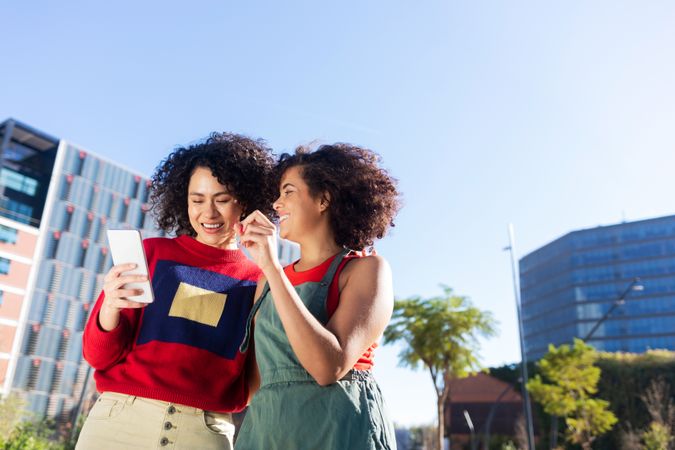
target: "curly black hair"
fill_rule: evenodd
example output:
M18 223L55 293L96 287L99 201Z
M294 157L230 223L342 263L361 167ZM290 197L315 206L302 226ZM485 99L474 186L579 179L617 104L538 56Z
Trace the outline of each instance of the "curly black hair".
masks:
M150 205L159 228L170 234L195 236L196 234L190 223L187 211L187 192L191 175L197 167L209 168L220 184L224 185L242 207L245 216L257 209L269 216L273 215L272 202L275 197L276 188L273 184L274 166L274 159L271 151L262 140L255 140L238 134L214 132L202 142L184 147L177 148L158 165L151 179Z
M330 224L337 244L342 247L354 250L372 249L374 238L381 239L389 227L394 225L393 220L401 206L400 194L397 190L397 180L390 176L386 170L380 167L380 157L373 151L345 143L337 143L330 145L323 145L314 151L304 146L298 147L293 155L286 153L282 154L276 168L276 180L278 186L285 171L297 165L313 197L327 193L330 199L328 208Z

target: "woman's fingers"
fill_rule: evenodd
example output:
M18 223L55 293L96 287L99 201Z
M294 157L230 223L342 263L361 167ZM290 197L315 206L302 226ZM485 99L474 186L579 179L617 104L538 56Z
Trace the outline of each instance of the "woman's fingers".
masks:
M131 270L137 267L135 263L128 263L126 264L122 264L114 266L110 269L104 278L104 281L111 281L114 279L119 277L121 273Z
M146 303L136 302L131 300L117 299L112 306L113 306L120 309L129 308L140 308L144 307L148 305L148 303Z
M124 275L119 277L115 280L115 284L119 287L118 288L126 284L131 283L138 283L147 281L148 277L144 275Z
M268 236L274 235L275 231L275 228L271 227L262 226L257 224L250 224L246 229L246 230L242 236L246 236L250 234L259 234L263 235Z
M243 245L247 248L254 244L263 245L267 244L268 235L265 235L257 233L248 233L244 236L242 236L241 241Z
M263 226L267 226L274 227L274 225L263 213L256 209L255 211L248 215L245 219L240 222L244 230L251 224L256 223Z
M246 230L247 231L240 236L240 240L243 245L248 249L253 242L262 246L269 246L270 242L269 239L274 237L275 233L275 230L270 228L257 225L249 225Z
M144 290L142 289L118 289L116 292L118 296L117 298L124 299L130 297L139 296L143 294Z

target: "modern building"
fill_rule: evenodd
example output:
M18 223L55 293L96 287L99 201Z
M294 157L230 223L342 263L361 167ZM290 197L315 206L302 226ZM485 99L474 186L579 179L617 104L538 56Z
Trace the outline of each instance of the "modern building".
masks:
M141 175L90 153L70 143L50 136L10 118L0 125L0 299L0 386L3 396L14 390L24 395L29 409L37 414L57 417L68 415L79 397L88 368L82 359L82 331L93 301L102 287L103 275L112 265L105 234L107 228L137 228L147 237L160 235L147 212L148 180Z
M0 123L0 395L19 392L25 398L29 409L37 414L67 420L82 395L84 383L88 381L88 365L82 360L82 332L94 300L102 288L104 275L112 265L107 246L106 229L139 228L144 238L163 235L155 227L153 218L148 212L149 180L142 175L63 140L55 138L13 119ZM283 241L280 245L281 260L287 262L300 256L297 247Z
M574 231L532 252L520 260L520 275L522 315L527 358L537 359L545 354L550 343L557 345L571 342L576 337L584 339L593 331L588 341L598 350L609 351L643 352L648 349L661 348L675 351L675 215ZM631 285L641 287L641 291L630 289ZM615 308L606 318L610 308Z

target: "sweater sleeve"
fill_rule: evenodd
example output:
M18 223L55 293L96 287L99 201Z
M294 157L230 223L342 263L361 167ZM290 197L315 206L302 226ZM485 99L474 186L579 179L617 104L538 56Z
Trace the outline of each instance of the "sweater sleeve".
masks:
M99 321L99 312L102 306L105 292L101 292L99 296L83 333L83 356L95 370L104 370L116 364L124 359L132 349L142 313L142 309L121 309L119 325L111 331L106 331L101 328ZM155 246L151 244L151 240L145 239L143 244L147 259L149 263L151 276L154 269Z
M138 311L134 309L121 309L119 325L111 331L104 331L99 324L99 314L104 298L105 293L101 292L83 333L83 356L95 370L104 370L114 365L126 357L132 347L136 327L138 323Z

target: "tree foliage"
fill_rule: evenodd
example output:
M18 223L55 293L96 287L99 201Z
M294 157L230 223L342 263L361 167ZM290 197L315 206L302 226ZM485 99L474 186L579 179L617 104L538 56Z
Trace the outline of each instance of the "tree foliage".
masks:
M384 344L399 342L404 344L399 355L399 362L403 365L415 369L422 365L427 369L432 379L437 397L438 429L438 441L442 444L444 433L444 406L450 395L450 383L452 379L464 377L481 369L478 353L479 347L478 338L495 335L495 321L490 313L476 308L466 297L454 295L452 289L443 285L443 292L441 296L426 299L415 297L396 301L391 322L384 334Z
M11 394L5 398L0 400L0 450L72 450L75 446L63 436L59 436L56 424L53 419L42 419L36 418L25 409L25 404L22 398L16 394Z
M601 372L594 364L598 356L594 349L579 339L575 339L573 346L563 345L557 348L550 344L548 353L537 364L539 373L527 383L527 388L534 400L540 403L548 414L564 417L567 426L566 438L571 443L580 445L587 450L596 437L609 431L617 421L616 417L609 409L609 403L603 399L594 398Z
M643 353L598 352L598 360L593 364L601 369L601 373L597 396L610 403L612 411L618 418L617 426L594 441L593 450L637 450L643 448L643 433L650 427L651 415L644 401L645 394L655 380L663 380L663 386L666 390L662 395L667 399L675 399L675 352L671 351L650 349ZM535 422L539 424L539 437L541 442L549 442L550 416L545 413L541 404L537 403L532 405ZM519 365L505 365L490 369L490 375L508 383L514 384L519 390L517 380L520 374ZM533 374L536 370L535 363L531 363L528 370ZM670 429L675 430L675 425Z
M644 394L640 396L652 420L648 427L641 434L644 450L668 450L673 448L673 431L675 427L675 403L670 396L670 386L662 377L652 380Z
M22 417L25 413L24 408L24 402L19 395L15 393L11 393L10 395L0 399L0 440L2 436L9 436L12 431L21 421Z

